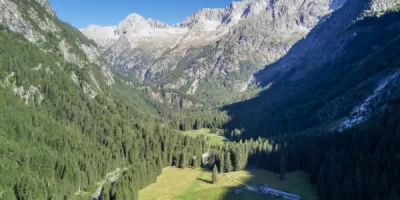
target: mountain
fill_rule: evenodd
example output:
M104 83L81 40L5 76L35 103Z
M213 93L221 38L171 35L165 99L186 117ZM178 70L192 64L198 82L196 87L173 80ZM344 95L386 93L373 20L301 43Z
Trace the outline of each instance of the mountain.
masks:
M286 53L298 40L302 38L323 18L342 6L345 0L320 0L316 1L284 0L247 0L234 3L224 8L210 9L202 9L188 17L178 24L170 25L151 19L147 19L137 14L130 15L117 26L103 27L91 25L81 31L99 45L109 64L115 69L141 82L165 89L173 89L184 94L194 95L201 99L211 99L215 101L226 98L233 92L245 92L253 81L253 73L260 69L267 63L272 63Z
M100 53L96 44L70 25L60 20L51 9L47 0L0 0L0 158L0 199L12 200L63 199L87 199L98 196L95 190L100 182L112 175L117 179L119 175L130 180L135 179L135 183L129 185L129 189L120 192L123 187L113 188L113 199L133 199L137 199L139 189L155 181L163 168L172 164L176 157L188 159L196 155L198 159L208 145L207 139L176 134L169 126L170 121L165 119L165 111L171 111L148 99L139 87L126 85L127 80L112 72ZM180 114L168 113L170 119ZM140 179L132 175L142 174ZM104 188L100 184L100 192Z
M234 119L231 121L231 125L241 124L243 129L251 135L266 135L261 131L267 129L269 134L273 134L303 130L319 125L333 131L346 129L372 118L377 114L391 109L391 105L396 103L400 99L398 87L400 62L398 58L399 34L399 7L400 1L349 1L336 11L322 19L314 29L305 37L294 45L287 54L254 75L257 83L268 88L257 97L248 101L227 106L226 109Z

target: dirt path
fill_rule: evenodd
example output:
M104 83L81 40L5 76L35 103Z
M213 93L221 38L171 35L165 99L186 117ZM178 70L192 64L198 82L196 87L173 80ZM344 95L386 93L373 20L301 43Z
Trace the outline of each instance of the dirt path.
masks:
M170 167L166 167L161 170L164 171L172 167L173 166L168 166Z
M233 181L242 185L246 186L246 187L249 191L256 192L257 192L257 189L253 187L241 182L236 180L229 175L230 174L225 173L224 175L225 175Z

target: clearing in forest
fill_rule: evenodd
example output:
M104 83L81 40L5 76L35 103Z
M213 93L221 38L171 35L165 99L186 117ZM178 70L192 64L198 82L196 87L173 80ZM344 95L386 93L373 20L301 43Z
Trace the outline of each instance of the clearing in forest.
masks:
M144 200L215 200L230 200L241 199L256 200L260 199L267 200L277 200L277 198L269 197L265 195L248 191L244 184L255 187L261 184L268 184L274 188L294 193L300 195L302 199L311 200L317 200L316 186L309 183L309 174L302 172L297 172L287 173L284 181L279 180L279 174L269 172L263 170L251 169L246 171L232 172L228 175L220 175L220 180L215 184L211 184L211 172L203 169L195 169L187 168L183 169L175 168L168 168L158 178L157 182L140 191L139 195L139 199ZM239 189L243 192L236 196L234 189Z
M207 128L201 128L203 129L195 130L183 131L179 131L180 133L191 136L196 136L203 135L210 138L210 140L211 144L216 145L222 145L228 140L224 137L220 135L215 133L211 133L211 130ZM217 130L221 133L224 132L221 130Z

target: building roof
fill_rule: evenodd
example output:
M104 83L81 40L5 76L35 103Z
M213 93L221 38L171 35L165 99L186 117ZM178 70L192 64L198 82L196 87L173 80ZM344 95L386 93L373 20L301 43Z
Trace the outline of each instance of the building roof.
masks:
M265 191L268 192L276 193L284 196L292 197L296 198L300 198L300 196L290 193L274 189L270 188L265 188Z

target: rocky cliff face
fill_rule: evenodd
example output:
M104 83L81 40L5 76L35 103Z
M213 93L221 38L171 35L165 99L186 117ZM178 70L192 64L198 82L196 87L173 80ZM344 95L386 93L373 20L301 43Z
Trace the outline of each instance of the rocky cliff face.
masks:
M281 59L267 67L256 75L257 79L264 84L276 82L288 81L294 84L300 81L320 82L318 81L329 82L316 77L320 72L325 70L331 78L336 77L338 86L343 80L337 79L345 74L353 74L359 76L356 72L360 73L368 67L363 63L357 63L364 59L374 57L376 52L392 51L389 44L393 45L397 42L396 38L399 22L396 17L385 16L393 21L376 22L372 19L388 13L393 13L387 15L397 15L399 9L400 1L385 0L381 1L374 0L370 1L361 0L347 3L344 7L325 19L304 39L299 42ZM397 70L385 71L389 68L397 68L396 64L389 66L384 64L379 68L365 76L364 80L355 81L353 86L343 87L341 93L336 93L334 100L327 102L317 113L319 120L326 122L342 117L344 113L350 112L346 120L334 126L339 129L352 126L368 119L381 109L385 101L389 101L389 98L377 98L383 94L387 94L389 89L391 94L397 94L391 85L396 83L398 76ZM379 40L382 35L393 40ZM361 95L359 91L370 90ZM392 58L387 58L386 62L390 63ZM344 74L335 74L340 70ZM354 65L351 70L348 65ZM398 98L396 95L390 98Z
M134 76L140 81L154 83L166 88L184 89L184 93L195 94L210 91L209 89L198 91L197 87L225 87L229 90L239 92L247 89L246 83L251 79L253 73L266 63L275 61L287 52L296 41L305 36L322 18L343 5L346 0L308 0L304 1L296 0L247 0L239 2L234 2L225 8L213 9L202 9L190 16L180 23L174 25L170 25L150 19L145 19L137 14L133 14L129 16L116 27L101 27L93 25L81 30L85 35L94 40L102 47L103 52L112 66L125 74ZM206 85L204 78L212 78L214 83ZM182 78L186 80L186 85L182 85Z
M37 45L43 52L53 53L59 55L76 68L71 72L72 81L82 86L82 91L92 98L102 91L102 82L106 85L112 85L115 81L110 69L100 53L95 43L85 37L82 33L71 26L63 22L56 17L47 0L0 0L0 25L14 32L21 34L24 38ZM31 85L29 90L22 87L18 87L14 85L14 94L26 99L25 97L29 98L30 94L37 93L39 85ZM84 68L88 73L86 80L78 80L76 74ZM46 70L48 73L52 73L51 67L58 67L62 66L42 66L42 63L39 67L35 66L34 71Z

